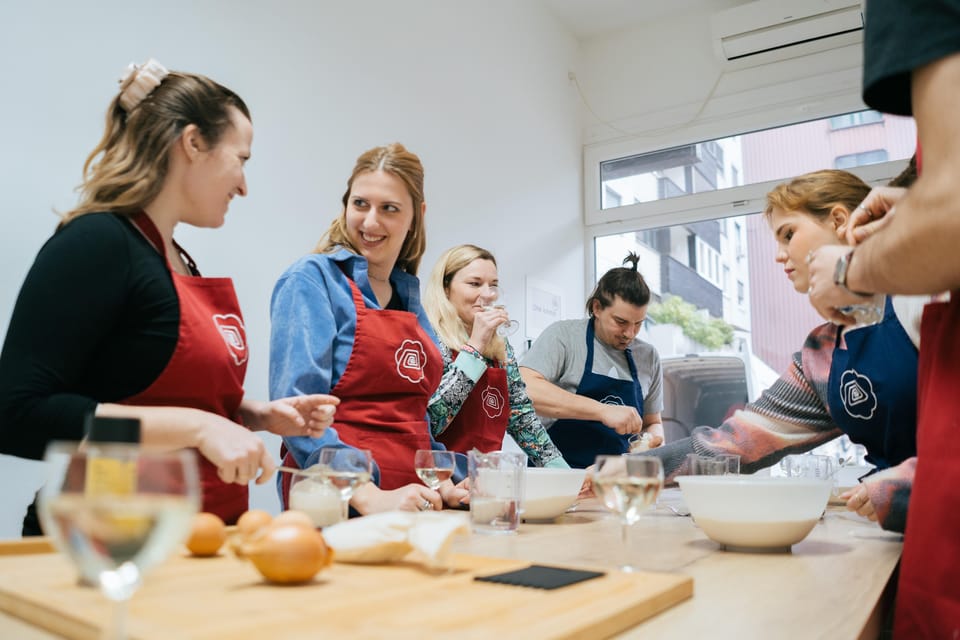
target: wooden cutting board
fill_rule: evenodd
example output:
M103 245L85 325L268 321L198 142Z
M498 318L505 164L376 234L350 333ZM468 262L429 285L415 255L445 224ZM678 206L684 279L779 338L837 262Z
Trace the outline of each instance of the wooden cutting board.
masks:
M552 591L474 581L474 577L522 568L530 563L458 554L453 573L435 573L413 564L371 566L336 564L320 573L311 583L297 586L268 585L250 563L227 554L212 558L175 557L151 572L130 603L128 630L130 637L145 640L195 639L270 640L301 638L471 638L512 637L535 638L608 638L693 595L693 580L688 577L668 574L607 572L605 576ZM0 556L0 610L70 639L97 639L110 614L110 605L97 589L78 585L76 572L64 555L48 553Z

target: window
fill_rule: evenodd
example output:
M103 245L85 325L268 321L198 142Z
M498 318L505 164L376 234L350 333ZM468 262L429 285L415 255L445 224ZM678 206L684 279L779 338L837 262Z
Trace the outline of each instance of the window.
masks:
M776 246L763 214L766 193L778 183L803 173L833 166L847 168L869 182L880 183L898 174L915 148L916 132L913 119L882 115L883 126L845 130L843 123L853 126L878 121L873 111L811 121L708 141L688 141L660 149L639 149L633 153L624 141L585 150L585 227L594 248L592 282L612 266L619 266L629 250L641 256L639 267L653 294L653 303L678 295L705 319L721 320L734 328L734 342L719 349L748 355L751 374L767 381L752 388L759 393L787 368L812 327L822 322L805 297L798 294L775 261ZM653 322L643 338L656 346L663 357L705 351L706 347L677 332L680 327ZM619 207L613 209L612 191L619 199Z
M865 111L847 114L830 118L830 129L835 130L883 122L883 116L880 112L869 110L871 111Z
M604 195L604 208L613 208L621 206L622 198L620 194L609 186L605 186Z
M868 151L838 156L833 163L836 169L848 169L856 167L885 162L888 160L888 155L886 150L882 149Z
M880 114L874 111L862 111L770 129L607 159L599 160L599 192L591 189L588 195L601 210L633 206L641 207L647 203L675 200L777 180L784 180L803 173L828 167L849 168L907 158L912 154L916 141L915 126L912 119ZM843 129L882 121L885 126L859 132L854 136L842 134ZM588 222L604 222L602 214L593 220L588 210ZM717 197L697 200L715 202Z

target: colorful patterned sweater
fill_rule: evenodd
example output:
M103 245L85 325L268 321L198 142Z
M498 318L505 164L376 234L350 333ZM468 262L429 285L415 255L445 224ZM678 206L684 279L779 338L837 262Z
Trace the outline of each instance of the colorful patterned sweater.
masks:
M750 403L716 428L698 427L693 430L691 437L670 443L650 452L663 460L667 482L674 482L677 475L684 473L687 453L713 454L728 453L741 455L741 473L751 473L774 464L788 454L805 452L843 434L831 417L827 403L827 388L837 330L835 325L827 323L816 328L809 334L801 351L794 354L792 364L784 374L754 402ZM906 513L916 462L915 456L871 475L862 481L876 510L880 524L885 529L902 532L906 522Z

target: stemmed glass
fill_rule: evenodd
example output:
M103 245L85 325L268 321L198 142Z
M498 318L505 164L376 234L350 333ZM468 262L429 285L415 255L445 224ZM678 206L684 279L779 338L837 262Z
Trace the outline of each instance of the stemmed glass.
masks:
M483 308L486 310L501 309L505 309L504 295L501 288L497 286L490 286L488 289L488 295L483 298ZM497 334L502 337L506 337L514 334L519 328L519 322L515 320L510 320L498 326L496 330Z
M414 463L416 473L423 483L436 492L441 484L452 477L455 467L455 455L453 451L439 450L417 450L415 454Z
M127 602L140 585L145 572L166 559L187 537L200 503L196 456L192 451L147 452L135 444L53 442L48 447L44 456L50 475L39 496L39 513L44 531L51 535L57 548L71 558L86 581L98 584L103 594L114 603L113 622L104 629L106 638L125 638Z
M628 542L629 528L638 521L643 510L656 501L662 487L664 476L661 462L658 457L644 455L626 454L621 456L605 455L597 456L591 477L594 490L603 502L606 508L620 516L622 550L625 561L620 570L631 572L637 570L629 561L629 546Z
M345 521L348 517L349 501L357 487L370 481L372 473L372 456L370 450L347 448L328 448L321 449L318 463L325 479L339 491L341 503L341 518Z

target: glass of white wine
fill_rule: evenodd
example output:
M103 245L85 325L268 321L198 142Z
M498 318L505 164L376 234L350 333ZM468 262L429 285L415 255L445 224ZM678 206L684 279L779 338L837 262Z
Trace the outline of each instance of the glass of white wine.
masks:
M638 521L642 512L657 499L663 484L663 471L660 459L654 456L630 454L620 456L608 455L597 456L591 477L594 490L606 508L620 516L622 552L625 562L620 569L629 572L638 570L630 563L629 528Z
M486 310L501 309L505 309L504 295L502 289L498 286L489 286L488 293L483 300L483 308ZM502 337L506 337L514 334L519 328L519 322L515 320L510 320L498 326L496 330L497 334Z
M441 484L452 477L455 467L455 455L453 451L437 450L417 450L415 454L414 463L416 473L424 484L436 491Z
M321 449L318 464L325 479L339 491L341 503L341 515L343 520L348 519L349 503L355 489L361 485L370 481L372 473L372 456L370 450L349 448L334 448L328 447Z
M46 449L45 460L50 474L38 497L39 513L44 532L53 537L54 544L76 564L83 579L99 586L104 595L115 603L113 622L105 626L106 638L125 638L127 602L140 585L146 572L166 559L188 536L194 516L200 505L197 461L193 451L147 452L135 444L53 442Z

